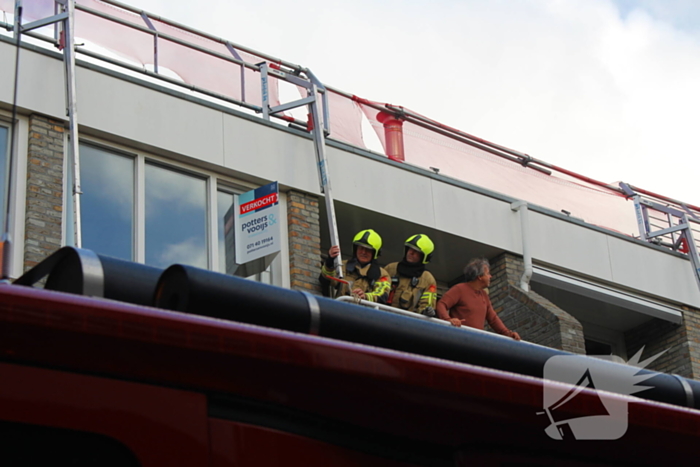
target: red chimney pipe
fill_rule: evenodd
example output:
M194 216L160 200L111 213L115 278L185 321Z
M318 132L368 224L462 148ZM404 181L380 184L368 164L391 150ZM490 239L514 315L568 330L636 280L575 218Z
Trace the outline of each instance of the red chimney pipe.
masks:
M389 113L381 111L377 115L377 120L384 125L386 153L389 158L393 160L403 162L405 159L404 153L403 134L402 127L404 121Z

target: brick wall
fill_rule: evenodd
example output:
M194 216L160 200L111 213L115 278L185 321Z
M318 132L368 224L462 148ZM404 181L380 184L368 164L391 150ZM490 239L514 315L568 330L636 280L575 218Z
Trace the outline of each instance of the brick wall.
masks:
M521 276L524 270L523 260L511 254L505 253L490 261L492 278L489 294L495 310L501 319L509 328L518 332L524 340L545 346L579 354L585 354L585 346L582 326L575 318L546 299L533 291L525 292L519 286Z
M289 240L290 285L293 290L301 290L320 295L321 291L318 279L320 271L320 240L319 205L317 197L297 191L289 191L287 196Z
M667 351L653 362L646 367L659 372L676 374L689 378L700 380L700 311L684 307L682 323L678 325L659 319L654 319L624 333L629 359L644 346L642 360L651 357L663 351Z
M62 122L35 114L29 117L29 129L25 239L24 271L29 269L62 246L62 237L64 128Z
M690 364L692 371L692 378L700 381L700 310L684 307L684 322L687 326L688 346L688 352L690 359Z

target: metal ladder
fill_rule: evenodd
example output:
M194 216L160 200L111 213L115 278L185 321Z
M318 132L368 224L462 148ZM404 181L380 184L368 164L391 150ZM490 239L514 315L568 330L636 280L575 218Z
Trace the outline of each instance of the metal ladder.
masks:
M288 110L308 105L310 121L306 125L313 138L320 186L321 191L324 195L331 245L340 245L337 223L325 149L325 138L330 132L327 92L325 87L309 69L284 70L278 65L263 62L256 65L260 67L262 86L262 108L263 118L270 120L270 116L278 116ZM270 107L269 94L269 76L283 80L306 89L307 97L279 105L274 107ZM338 256L335 266L338 279L343 277L341 263Z
M633 190L628 184L620 183L621 188L625 194L634 201L636 217L640 232L640 239L657 244L688 255L698 287L700 288L700 257L698 253L700 249L700 218L684 205L680 204L676 206L661 203L644 198Z

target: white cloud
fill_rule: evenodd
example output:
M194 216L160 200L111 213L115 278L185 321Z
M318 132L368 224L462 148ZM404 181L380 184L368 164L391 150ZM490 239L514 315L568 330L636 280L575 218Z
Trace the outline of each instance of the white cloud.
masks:
M173 209L194 208L200 211L204 210L206 206L206 182L202 179L187 175L174 170L167 169L156 165L146 164L146 196L154 202L153 206L160 208L163 206L160 202L165 202L167 206Z
M82 186L85 196L95 197L108 202L113 214L123 221L131 222L133 217L134 181L133 159L126 156L120 156L89 146L82 145L80 149L82 162L81 167L81 176Z
M163 265L180 264L184 264L202 268L207 268L207 255L206 248L204 248L201 239L197 239L195 236L184 240L180 243L164 245L158 256L158 264Z

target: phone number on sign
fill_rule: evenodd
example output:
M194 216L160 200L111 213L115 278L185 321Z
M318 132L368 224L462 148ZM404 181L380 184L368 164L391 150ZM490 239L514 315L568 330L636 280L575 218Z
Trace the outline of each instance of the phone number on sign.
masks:
M246 248L249 249L271 243L273 241L273 237L269 237L260 240L253 243L248 244Z

